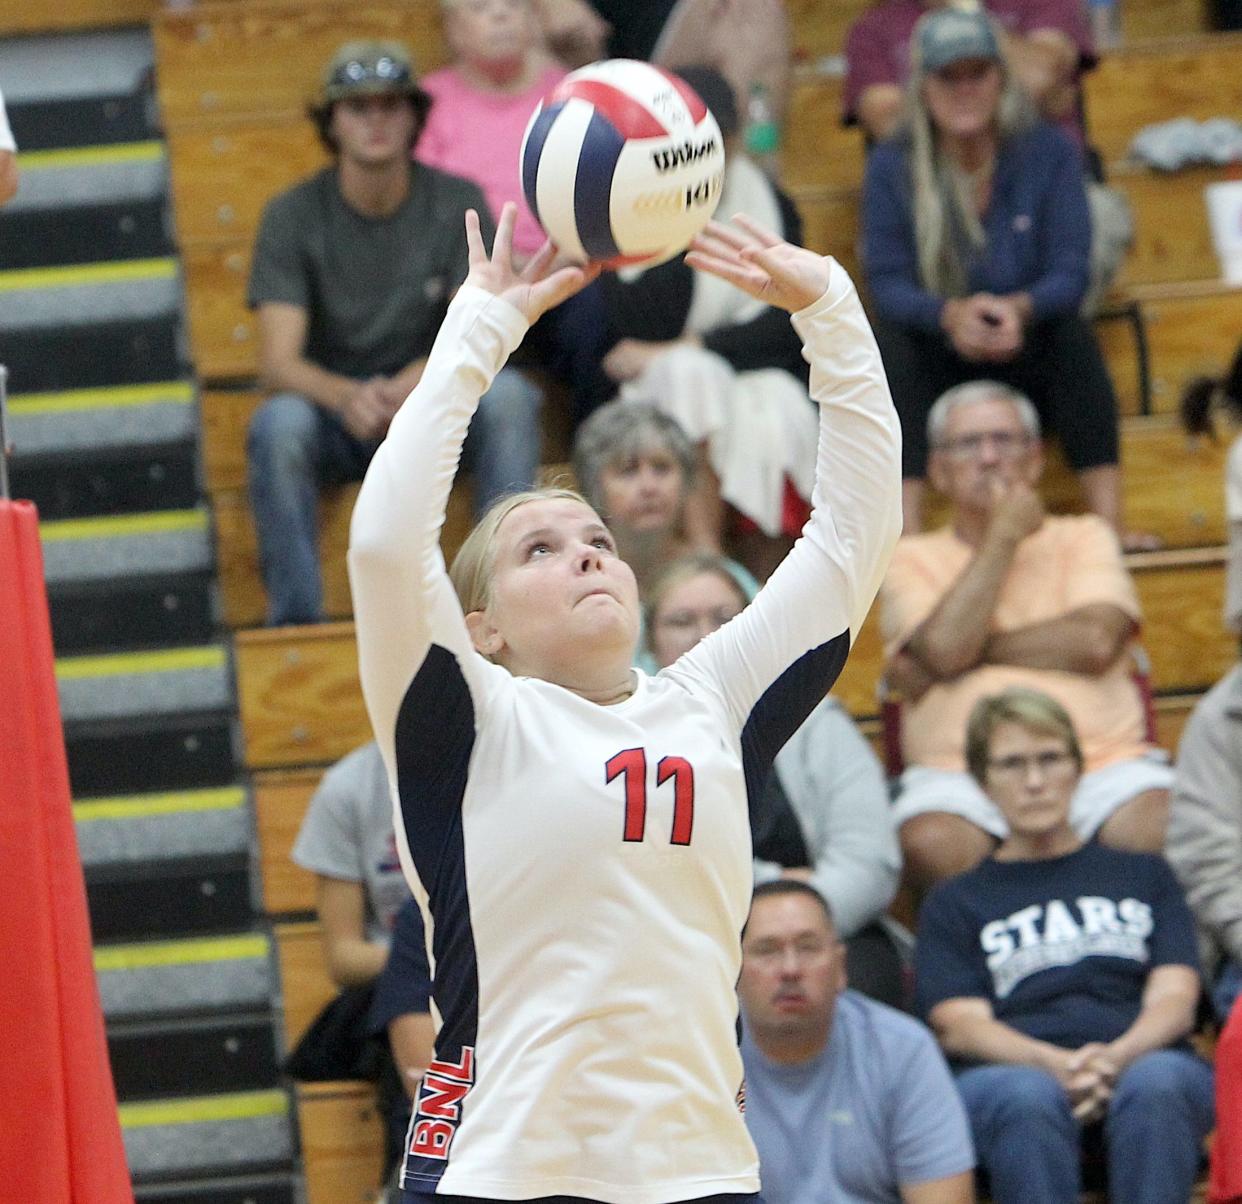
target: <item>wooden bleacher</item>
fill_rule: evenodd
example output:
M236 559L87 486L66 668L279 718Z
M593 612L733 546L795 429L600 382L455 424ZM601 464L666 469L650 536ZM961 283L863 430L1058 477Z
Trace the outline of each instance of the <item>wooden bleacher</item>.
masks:
M39 0L39 3L7 4L0 8L0 38L28 34L74 31L146 25L159 10L163 0Z
M301 767L293 770L254 774L252 791L258 849L258 864L263 912L270 916L294 915L312 912L316 905L315 875L292 862L290 854L311 797L323 776L318 768Z

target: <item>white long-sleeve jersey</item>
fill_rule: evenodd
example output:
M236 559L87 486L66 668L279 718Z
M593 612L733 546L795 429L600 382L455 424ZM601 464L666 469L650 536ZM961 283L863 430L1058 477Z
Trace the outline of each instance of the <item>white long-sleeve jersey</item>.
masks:
M875 343L846 271L834 263L825 295L793 318L812 366L811 391L822 413L813 514L792 551L746 611L653 678L639 672L631 698L603 707L547 681L513 676L474 651L437 543L460 451L476 402L527 328L518 310L469 285L453 301L420 383L398 414L368 473L353 517L349 558L364 693L393 789L401 860L425 915L439 1023L436 1051L411 1122L403 1182L407 1190L506 1199L567 1195L618 1204L655 1204L758 1190L757 1158L738 1109L742 1072L736 1033L740 938L753 885L747 799L759 793L774 755L833 683L876 592L900 528L900 435Z

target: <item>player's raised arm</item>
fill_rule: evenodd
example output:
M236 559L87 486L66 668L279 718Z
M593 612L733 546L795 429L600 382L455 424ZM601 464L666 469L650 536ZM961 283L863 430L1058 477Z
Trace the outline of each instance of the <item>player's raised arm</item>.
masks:
M547 245L518 273L511 264L511 240L517 207L509 204L502 213L491 255L484 248L476 212L465 215L470 268L466 280L451 304L420 381L396 415L366 474L351 522L349 563L363 690L374 730L390 765L395 718L405 693L434 641L453 653L466 674L477 661L438 546L447 504L465 436L478 401L534 319L584 285L593 273L579 268L554 269L554 249Z
M686 261L694 267L717 275L763 301L790 311L811 365L810 393L820 407L820 430L812 514L798 541L744 614L701 643L686 658L686 672L710 674L743 724L766 689L798 662L808 711L829 687L876 594L901 528L900 471L900 429L875 341L849 275L835 260L787 243L743 216L730 225L714 223L695 241ZM804 654L825 651L818 665Z

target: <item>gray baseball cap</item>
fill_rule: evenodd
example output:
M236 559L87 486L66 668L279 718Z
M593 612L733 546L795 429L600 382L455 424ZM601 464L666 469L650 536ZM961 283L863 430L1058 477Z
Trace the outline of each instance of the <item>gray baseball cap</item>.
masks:
M928 13L920 23L917 34L922 67L925 72L937 72L957 62L968 59L981 59L1000 60L1001 54L992 23L983 11L965 11L953 8L945 8Z
M326 105L349 96L395 94L417 97L425 96L418 84L410 54L403 44L393 41L369 40L348 42L340 47L324 69L322 80L322 103Z

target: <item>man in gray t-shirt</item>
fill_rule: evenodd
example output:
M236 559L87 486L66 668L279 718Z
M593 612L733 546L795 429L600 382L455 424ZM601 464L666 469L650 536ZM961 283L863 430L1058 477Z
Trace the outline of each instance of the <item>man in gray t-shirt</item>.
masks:
M468 272L463 215L475 208L488 244L494 235L484 196L475 184L410 161L431 99L416 83L408 54L398 42L357 42L342 46L326 69L321 102L311 113L335 163L272 200L264 211L254 250L247 302L258 314L260 372L269 396L250 423L247 446L249 482L271 625L320 621L324 616L317 544L317 503L320 487L361 478L391 419L419 378L451 296ZM481 400L465 448L474 470L474 502L479 512L507 490L530 488L538 467L540 393L516 370L505 368Z
M967 1204L974 1200L973 1169L975 1162L967 1120L946 1065L929 1031L910 1017L845 989L844 950L823 897L805 883L780 879L757 888L743 939L743 965L739 985L744 1025L742 1052L746 1077L746 1123L759 1152L762 1198L768 1204Z
M317 900L330 975L342 986L371 981L384 967L396 914L411 894L398 861L394 830L393 810L386 772L377 746L373 741L352 752L327 771L309 805L291 855L294 862L318 876Z

